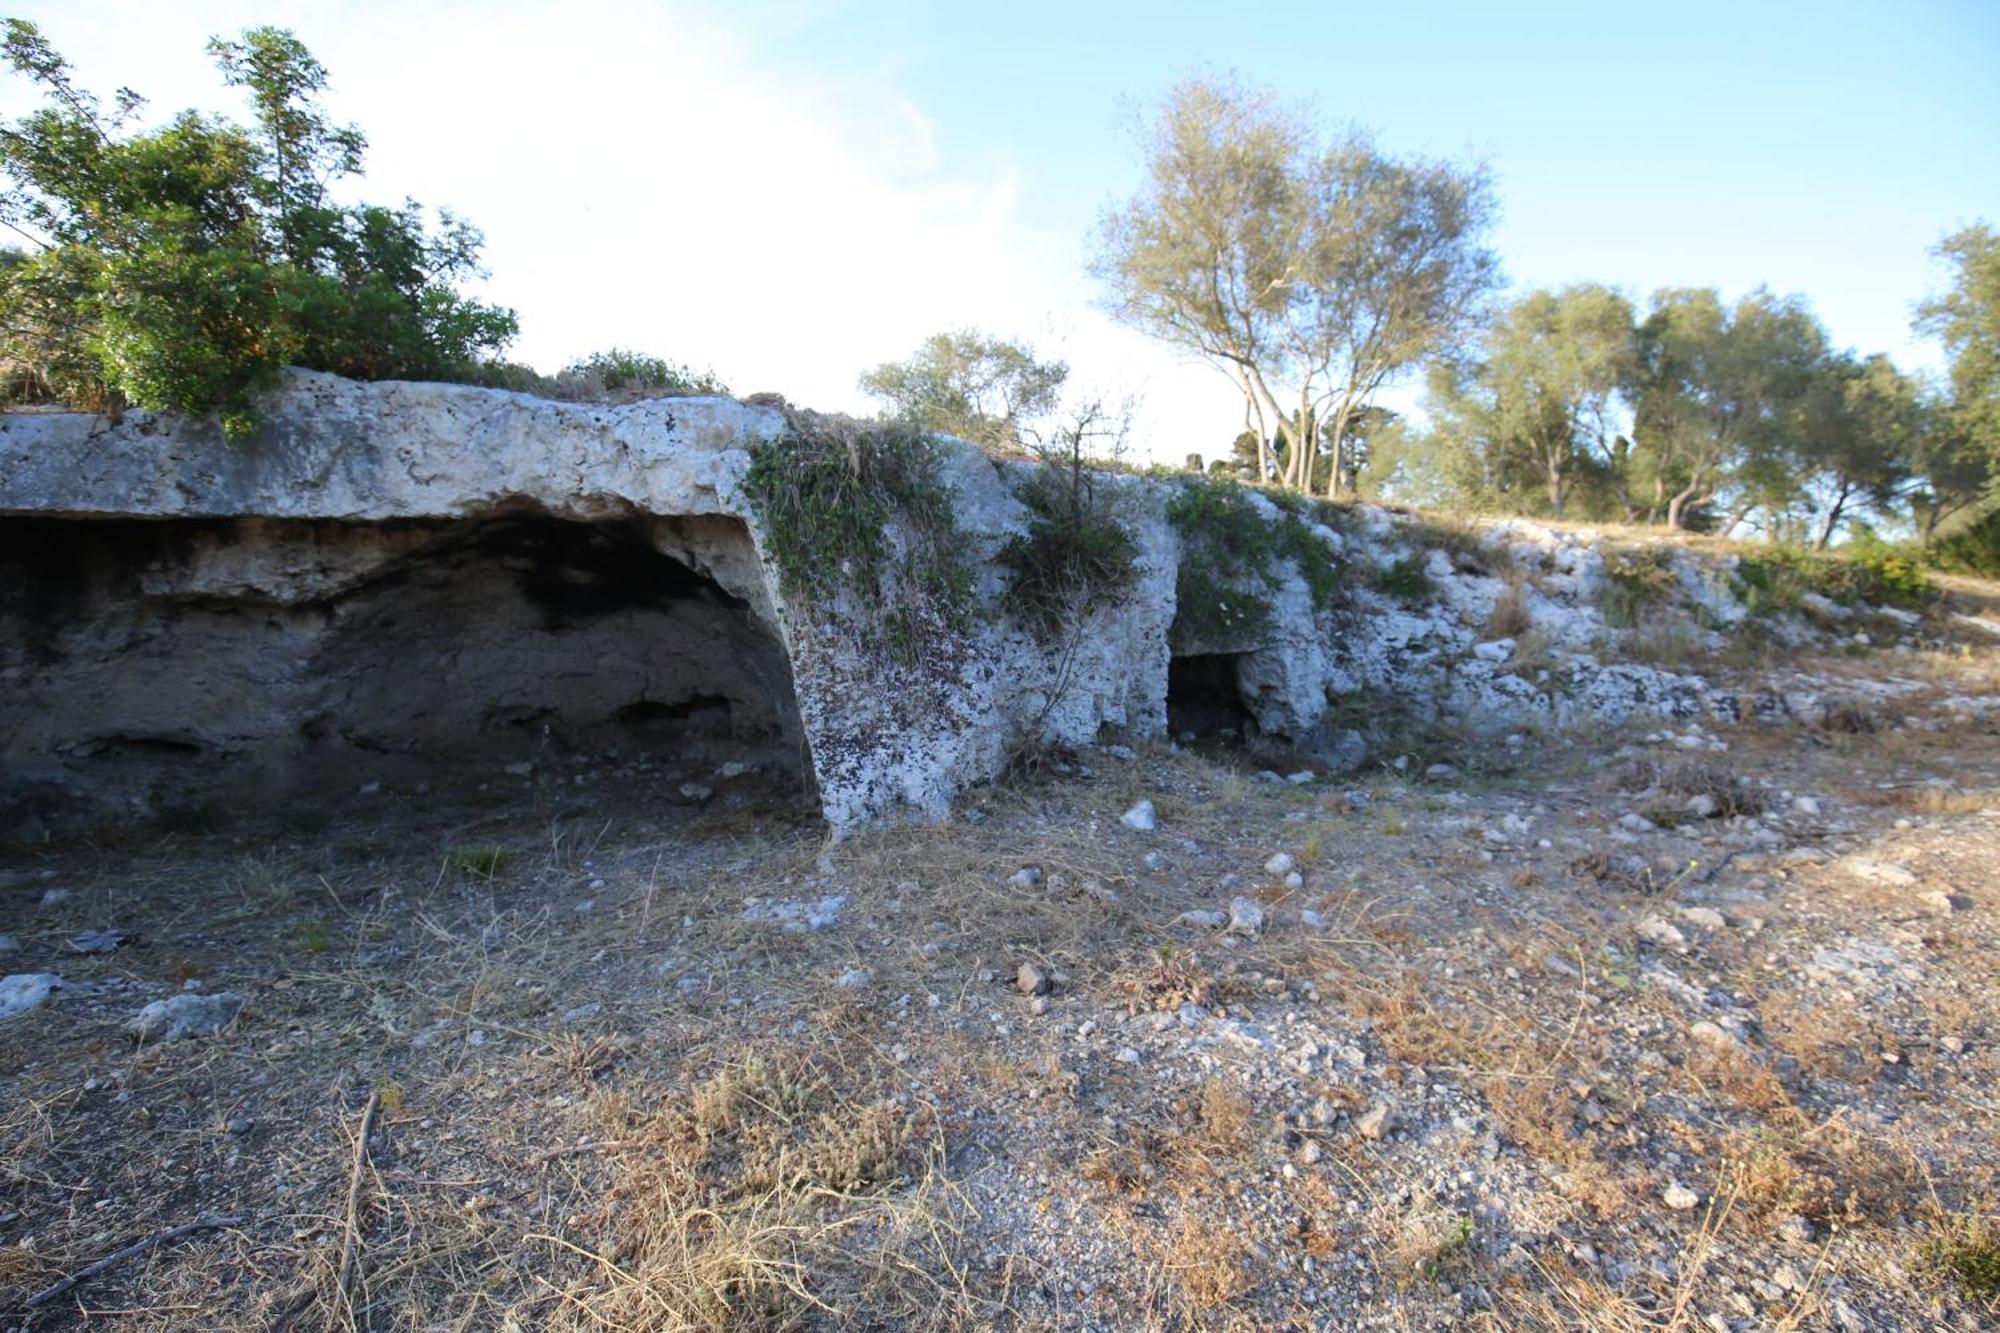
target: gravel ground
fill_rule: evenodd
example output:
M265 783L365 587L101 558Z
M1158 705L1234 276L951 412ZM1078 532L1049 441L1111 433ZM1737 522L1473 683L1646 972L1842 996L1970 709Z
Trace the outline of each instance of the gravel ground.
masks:
M459 793L372 793L268 827L131 831L124 839L11 850L0 876L0 963L22 1012L0 1024L0 1327L243 1328L1260 1328L1922 1329L1991 1327L1997 1307L2000 721L1990 652L1787 662L1866 701L1822 729L1740 727L1469 740L1356 774L1273 781L1216 737L1191 746L1073 753L968 799L948 825L878 830L827 846L803 799L751 773L685 775L715 790L702 807L658 809L658 778L597 755ZM134 1240L213 1222L133 1255L36 1305L35 1297Z

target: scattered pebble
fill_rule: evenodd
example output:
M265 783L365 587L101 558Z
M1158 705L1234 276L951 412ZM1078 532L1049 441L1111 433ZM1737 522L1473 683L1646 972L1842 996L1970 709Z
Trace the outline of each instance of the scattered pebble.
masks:
M1157 821L1154 804L1149 800L1141 800L1120 816L1120 821L1125 827L1137 831L1153 831L1157 825Z
M33 1010L45 1002L53 991L63 985L62 979L55 974L34 973L30 974L12 974L0 980L0 1020L10 1019Z
M238 1016L244 1005L243 997L233 992L224 991L211 994L183 993L147 1004L125 1026L129 1034L143 1041L161 1042L214 1035Z

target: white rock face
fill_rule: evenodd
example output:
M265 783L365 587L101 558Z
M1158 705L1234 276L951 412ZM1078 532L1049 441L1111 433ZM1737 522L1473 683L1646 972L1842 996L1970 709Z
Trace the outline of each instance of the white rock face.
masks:
M540 772L539 743L613 747L628 727L717 725L755 752L701 757L799 771L837 832L901 809L939 817L959 790L997 775L1022 744L1073 748L1165 734L1174 653L1207 654L1235 689L1247 739L1340 772L1362 763L1376 707L1446 715L1494 732L1645 715L1680 721L1824 716L1829 702L1807 689L1738 700L1692 674L1616 661L1621 635L1597 611L1607 569L1599 534L1513 520L1446 551L1410 519L1368 505L1303 521L1347 584L1324 610L1289 559L1272 570L1268 619L1245 643L1192 645L1173 639L1183 540L1166 514L1176 481L1106 475L1097 484L1139 552L1130 594L1069 624L1055 643L1001 610L1006 576L994 556L1029 527L1017 490L1029 471L947 441L942 476L979 589L970 631L912 661L883 651L881 630L788 601L760 517L741 488L755 447L785 434L784 412L723 399L666 399L607 408L462 386L363 383L295 371L269 396L259 437L230 445L212 423L130 413L119 423L80 414L0 414L0 524L17 525L0 592L0 677L26 723L0 739L0 825L21 811L93 804L132 815L203 779L266 793L316 777L345 790L404 780L403 761L476 759L484 773ZM1744 620L1728 565L1674 552L1674 602L1659 615L1711 636ZM1375 575L1415 555L1432 587L1408 602L1376 590ZM1502 597L1516 597L1523 614L1489 631ZM1265 521L1286 521L1266 495L1250 493ZM662 776L664 800L692 773Z

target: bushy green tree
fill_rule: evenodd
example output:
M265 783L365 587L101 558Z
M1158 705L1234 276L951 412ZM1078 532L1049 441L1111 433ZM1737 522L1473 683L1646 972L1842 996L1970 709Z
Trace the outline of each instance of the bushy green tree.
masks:
M1634 361L1634 314L1627 299L1606 287L1585 284L1556 291L1531 291L1512 303L1484 335L1477 359L1454 375L1433 376L1432 404L1441 432L1481 458L1490 489L1519 495L1518 507L1527 507L1527 496L1539 492L1552 516L1563 517L1579 481L1604 474L1610 466L1620 388L1630 379Z
M881 364L860 376L861 389L883 402L888 414L926 430L953 435L997 452L1021 449L1025 426L1055 410L1069 372L1065 362L1040 360L1029 347L968 328L931 335L908 360Z
M1951 286L1945 291L1932 296L1918 306L1917 328L1941 340L1947 353L1951 408L1963 434L2000 460L2000 234L1984 223L1965 228L1944 238L1932 253L1951 267Z
M1626 463L1628 492L1650 517L1675 528L1688 528L1739 476L1747 459L1776 454L1825 352L1825 334L1800 297L1778 298L1760 288L1728 307L1713 289L1680 289L1658 292L1639 331L1631 386L1635 413L1634 447Z
M1858 359L1846 353L1824 357L1802 399L1798 418L1782 456L1788 479L1783 489L1788 499L1812 519L1812 544L1822 549L1831 545L1843 522L1864 513L1888 513L1907 482L1922 423L1918 386L1883 354Z
M2000 506L2000 233L1982 222L1944 237L1932 253L1950 267L1951 285L1918 305L1916 329L1941 341L1948 359L1944 391L1928 403L1913 460L1916 482L1911 491L1912 511L1924 544L1929 547L1945 522ZM1987 519L1982 530L1990 551L1993 520Z
M446 212L431 229L420 206L339 205L327 193L333 180L359 174L367 141L358 129L329 123L317 100L327 72L290 32L263 26L208 47L227 83L249 93L255 129L189 110L151 131L130 128L143 99L121 89L109 111L76 84L67 63L32 24L15 18L6 22L6 60L44 92L44 105L0 130L0 169L11 185L0 204L0 220L31 247L0 264L0 358L13 396L66 399L86 406L135 405L192 412L219 410L231 436L251 429L251 395L287 364L364 378L470 378L517 330L512 312L464 296L457 284L478 274L479 231Z

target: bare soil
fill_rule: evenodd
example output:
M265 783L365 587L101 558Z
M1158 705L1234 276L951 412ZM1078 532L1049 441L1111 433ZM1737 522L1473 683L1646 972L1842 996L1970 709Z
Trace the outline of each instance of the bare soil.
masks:
M745 773L699 810L661 807L656 780L605 760L506 777L457 796L382 791L266 826L132 831L124 840L11 848L0 886L9 973L57 972L65 984L43 1007L0 1025L0 1327L231 1329L1333 1328L1912 1329L1992 1327L2000 1201L2000 659L1964 646L1784 663L1820 679L1904 683L1818 728L1680 728L1463 741L1404 765L1299 785L1265 781L1227 747L1060 756L966 801L946 825L881 829L829 846L804 803ZM245 1011L218 1035L143 1046L122 1030L142 1004L191 988L242 994ZM37 1305L34 1296L128 1244L188 1223L235 1219L140 1252ZM1265 915L1254 936L1180 919L1242 897ZM73 952L83 930L123 931L112 953ZM1118 816L1151 799L1159 826L1136 832Z

